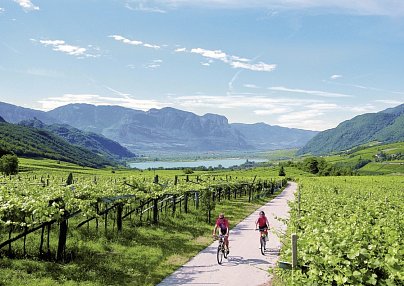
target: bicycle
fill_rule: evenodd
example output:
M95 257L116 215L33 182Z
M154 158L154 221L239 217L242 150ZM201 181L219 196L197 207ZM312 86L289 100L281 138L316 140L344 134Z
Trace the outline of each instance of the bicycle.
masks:
M260 231L260 248L262 255L265 255L266 246L266 242L268 237L268 228L264 228L263 230L257 229L256 230Z
M225 235L221 234L218 236L214 236L219 239L219 244L217 250L217 261L219 265L222 264L223 257L227 259L227 251L226 247L224 243L224 239Z

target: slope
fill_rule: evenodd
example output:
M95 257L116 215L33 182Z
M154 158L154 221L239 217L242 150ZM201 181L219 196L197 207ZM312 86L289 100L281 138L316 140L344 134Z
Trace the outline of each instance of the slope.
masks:
M18 125L37 128L46 130L51 132L63 138L70 143L87 149L94 153L113 158L128 158L136 156L124 147L118 143L103 136L92 132L86 132L70 126L65 124L57 124L47 125L43 123L38 119L34 118L35 119L21 121Z
M321 132L314 137L302 148L296 153L299 155L310 153L316 155L322 155L345 150L376 140L385 143L404 141L404 104L376 113L370 113L357 116L350 120L344 121L335 128Z
M49 158L74 163L82 166L99 167L111 165L111 161L93 153L83 148L71 145L63 139L47 131L3 122L4 123L0 123L0 149L8 153L12 152L19 156L34 158Z

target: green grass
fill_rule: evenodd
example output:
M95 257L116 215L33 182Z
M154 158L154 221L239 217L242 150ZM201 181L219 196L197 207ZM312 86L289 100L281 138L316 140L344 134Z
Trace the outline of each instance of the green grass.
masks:
M248 204L248 197L243 197L235 200L225 201L216 207L212 215L212 223L208 223L202 219L203 215L193 208L189 214L178 213L173 217L169 214L161 214L159 225L140 225L138 220L124 220L123 231L119 234L112 227L111 219L106 233L101 219L99 230L95 230L95 222L91 222L88 228L84 226L79 229L73 228L81 218L69 219L69 232L67 244L67 258L71 260L67 263L56 263L52 261L42 261L34 257L38 252L40 231L27 236L27 252L30 256L22 259L22 240L12 244L17 258L11 259L3 256L0 260L0 285L147 285L155 285L190 259L212 242L211 235L215 218L220 212L224 212L228 218L232 227L269 200L269 198L257 200ZM57 247L57 230L53 229L51 233L51 248L53 255ZM211 261L215 261L214 254Z

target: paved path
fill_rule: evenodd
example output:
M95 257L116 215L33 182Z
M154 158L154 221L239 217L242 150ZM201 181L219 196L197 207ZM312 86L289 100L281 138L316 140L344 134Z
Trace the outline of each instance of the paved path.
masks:
M296 183L291 182L283 192L274 199L262 207L257 210L231 230L229 243L230 247L230 253L227 260L224 259L222 265L217 265L216 256L217 240L172 274L157 285L163 286L170 285L215 285L250 286L266 284L271 278L268 274L268 268L274 267L277 261L281 244L278 238L274 233L270 233L265 257L262 255L259 248L259 236L257 231L254 231L255 227L255 221L258 217L259 211L263 210L266 214L272 227L279 231L285 232L286 226L274 218L279 217L284 218L288 217L289 208L287 202L294 199L294 193L297 187Z

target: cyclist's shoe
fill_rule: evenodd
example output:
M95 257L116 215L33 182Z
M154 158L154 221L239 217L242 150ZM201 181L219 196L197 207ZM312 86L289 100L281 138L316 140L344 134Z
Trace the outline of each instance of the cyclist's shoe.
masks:
M229 249L227 249L227 256L229 253Z

